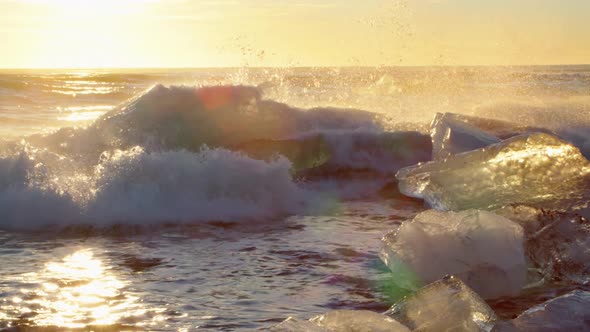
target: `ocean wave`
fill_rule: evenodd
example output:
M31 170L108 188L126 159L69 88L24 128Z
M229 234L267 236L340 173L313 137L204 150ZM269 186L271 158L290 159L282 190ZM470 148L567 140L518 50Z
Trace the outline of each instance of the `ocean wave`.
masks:
M392 175L401 168L430 160L432 148L430 137L417 132L385 132L365 129L351 130L333 130L327 129L310 132L292 139L270 140L258 140L232 147L255 158L267 159L277 154L287 157L293 164L294 170L309 175L328 175L352 171L361 171Z
M139 148L102 155L103 159L96 169L96 196L88 207L88 215L97 221L105 220L143 223L169 221L179 222L223 220L266 219L289 214L304 213L311 202L312 195L300 189L293 181L289 172L290 164L284 157L270 162L255 160L230 151L218 149L204 149L198 153L183 151L148 153Z
M9 78L0 78L0 91L3 90L7 90L12 92L26 89L30 86L29 85L28 83L20 80L13 79L12 77L7 77Z
M64 128L52 134L32 136L3 148L3 170L7 184L0 188L0 194L3 204L0 226L8 228L52 224L91 224L179 222L266 220L285 215L302 214L328 209L339 199L354 199L377 193L399 168L430 159L431 145L429 136L414 132L386 132L376 114L364 111L323 108L304 110L263 98L258 88L243 86L225 86L200 88L166 87L158 85L101 117L85 129Z
M79 210L70 195L59 188L51 178L49 169L25 149L16 155L0 157L0 228L26 228L49 223L66 223L73 222L79 216Z
M267 161L278 155L288 157L295 173L304 172L309 175L325 174L353 170L360 170L393 175L400 168L429 160L432 148L429 136L416 132L391 132L387 130L387 123L381 115L365 111L330 108L299 109L271 100L264 100L258 88L246 86L224 86L197 88L183 87L166 87L157 85L126 103L103 115L87 128L79 129L65 128L51 135L39 135L28 138L30 142L68 156L81 156L90 163L94 162L102 152L117 149L126 150L138 145L149 151L172 151L182 149L190 151L199 151L203 145L243 152L253 158Z
M290 162L283 157L269 162L255 160L238 153L226 150L205 148L198 152L180 151L155 152L149 153L139 146L125 151L119 150L104 153L99 163L87 173L75 166L74 161L40 150L31 151L26 149L11 157L0 158L0 228L24 229L53 224L61 225L84 224L104 225L119 224L144 224L170 222L179 223L187 222L267 220L281 216L312 211L314 194L295 185L290 172Z
M101 116L86 128L63 128L51 134L30 136L1 148L3 181L0 185L1 217L0 228L57 223L64 224L90 224L183 222L267 220L286 215L311 213L332 208L340 199L349 200L376 196L399 169L432 159L432 137L416 131L392 131L387 118L380 114L352 109L324 108L301 109L265 98L259 88L247 86L182 87L157 85ZM506 115L515 109L498 105L490 105L492 118L508 120L509 122L463 116L465 120L502 138L543 128L566 134L589 151L585 131L579 128L565 131L564 122L547 125L553 117L544 118L542 109L536 121L517 121L517 125ZM576 98L572 104L586 108Z

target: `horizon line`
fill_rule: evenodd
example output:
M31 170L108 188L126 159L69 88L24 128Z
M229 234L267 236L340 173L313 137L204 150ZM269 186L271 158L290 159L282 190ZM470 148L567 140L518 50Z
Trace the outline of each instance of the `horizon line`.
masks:
M357 68L426 68L430 67L441 68L449 68L490 67L501 67L505 68L518 67L555 67L559 66L563 67L590 66L590 63L572 63L570 64L490 64L468 65L443 65L439 64L425 65L335 65L321 65L315 66L311 65L293 66L212 66L206 67L187 66L189 67L181 66L177 67L171 66L164 66L160 67L156 66L136 67L0 67L0 71L17 70L147 70L151 69L168 70L225 69L306 69L335 68L346 68L350 69Z

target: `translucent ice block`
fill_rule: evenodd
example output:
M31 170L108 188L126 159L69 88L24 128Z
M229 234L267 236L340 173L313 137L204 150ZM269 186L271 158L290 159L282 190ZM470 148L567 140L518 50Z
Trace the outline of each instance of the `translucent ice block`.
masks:
M505 218L486 211L471 210L460 212L447 212L430 210L419 214L413 220L405 222L396 230L384 236L380 257L394 273L394 279L398 286L407 289L415 289L423 284L433 282L449 274L456 275L485 299L518 294L526 282L526 264L523 245L523 230L521 226Z
M394 318L407 326L413 331L430 332L453 331L463 331L467 332L490 331L496 322L496 316L492 309L472 290L456 277L447 277L421 288L413 295L394 305L386 314Z
M336 310L317 316L307 321L297 319L291 317L270 329L273 332L343 332L411 332L408 328L389 316L365 310Z
M492 331L497 332L520 332L531 331L542 332L565 331L590 331L590 292L586 291L577 290L553 299L529 309L511 321L500 324Z
M440 160L456 154L477 149L500 142L500 139L481 129L471 124L466 117L450 113L437 113L431 125L431 130L430 130L433 146L432 156L433 160Z
M399 189L405 195L424 199L434 208L441 210L494 209L513 203L518 203L550 209L576 209L587 205L587 189L590 170L589 163L576 147L554 136L544 133L534 133L517 136L485 148L459 154L440 161L434 161L402 169L395 175L399 182Z

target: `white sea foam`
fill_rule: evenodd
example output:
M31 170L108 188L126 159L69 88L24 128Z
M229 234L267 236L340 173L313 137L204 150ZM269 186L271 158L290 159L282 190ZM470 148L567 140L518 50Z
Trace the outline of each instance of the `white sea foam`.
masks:
M268 162L252 159L238 153L220 149L204 149L198 152L174 151L149 153L139 147L126 150L120 150L103 154L99 163L89 174L73 172L69 169L60 170L52 166L49 159L45 164L41 153L33 155L22 152L16 156L0 158L0 228L26 228L49 224L67 224L91 222L95 224L129 223L138 224L166 222L177 222L266 220L285 215L310 212L314 195L298 187L292 180L289 160L281 158Z
M102 220L134 222L140 223L169 221L230 220L269 218L287 214L302 213L309 207L310 197L291 180L289 161L284 158L279 158L269 163L251 159L237 153L219 149L205 149L197 153L178 151L155 153L148 153L139 147L124 151L119 151L106 155L96 169L96 197L88 206L88 215L98 222Z
M30 153L23 151L13 156L0 158L0 228L25 228L46 223L66 223L75 221L79 211L71 196L57 187L51 177L48 169L43 163L38 163Z

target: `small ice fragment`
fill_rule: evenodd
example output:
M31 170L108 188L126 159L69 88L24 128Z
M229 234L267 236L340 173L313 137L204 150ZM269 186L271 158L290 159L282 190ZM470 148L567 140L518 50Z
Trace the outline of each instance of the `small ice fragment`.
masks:
M534 133L514 137L499 143L487 147L453 156L443 160L430 162L402 169L396 174L401 192L408 196L425 199L433 208L441 210L494 209L513 203L517 203L550 209L577 209L587 205L590 164L576 147L554 136L544 133Z
M396 283L399 287L412 290L425 283L433 282L449 274L457 276L484 298L493 298L518 294L526 282L526 264L523 245L523 230L521 226L505 218L486 211L471 210L460 212L446 212L430 210L419 214L412 220L404 223L396 230L384 236L380 257L394 274Z
M305 321L291 317L279 324L270 328L270 331L277 332L300 332L304 331L311 332L411 332L408 328L389 316L365 310L336 310L317 316L307 321Z
M310 321L331 331L338 332L409 332L409 329L394 319L385 315L365 310L334 310L322 315L314 317Z
M309 321L296 318L290 317L284 321L279 324L274 326L269 329L272 332L304 332L302 331L309 332L329 332L329 331Z
M537 331L535 332L571 331L590 331L590 292L586 291L576 290L533 307L529 309L511 321L500 324L492 331L497 332Z
M500 139L481 129L473 125L468 122L469 118L457 114L449 113L437 113L431 125L430 133L433 145L432 160L440 160L456 154L481 148L500 142Z
M491 331L496 321L496 316L492 309L472 290L456 277L449 276L428 285L420 289L414 294L395 304L385 313L408 327L413 331L429 332L450 331L464 331L468 332Z

